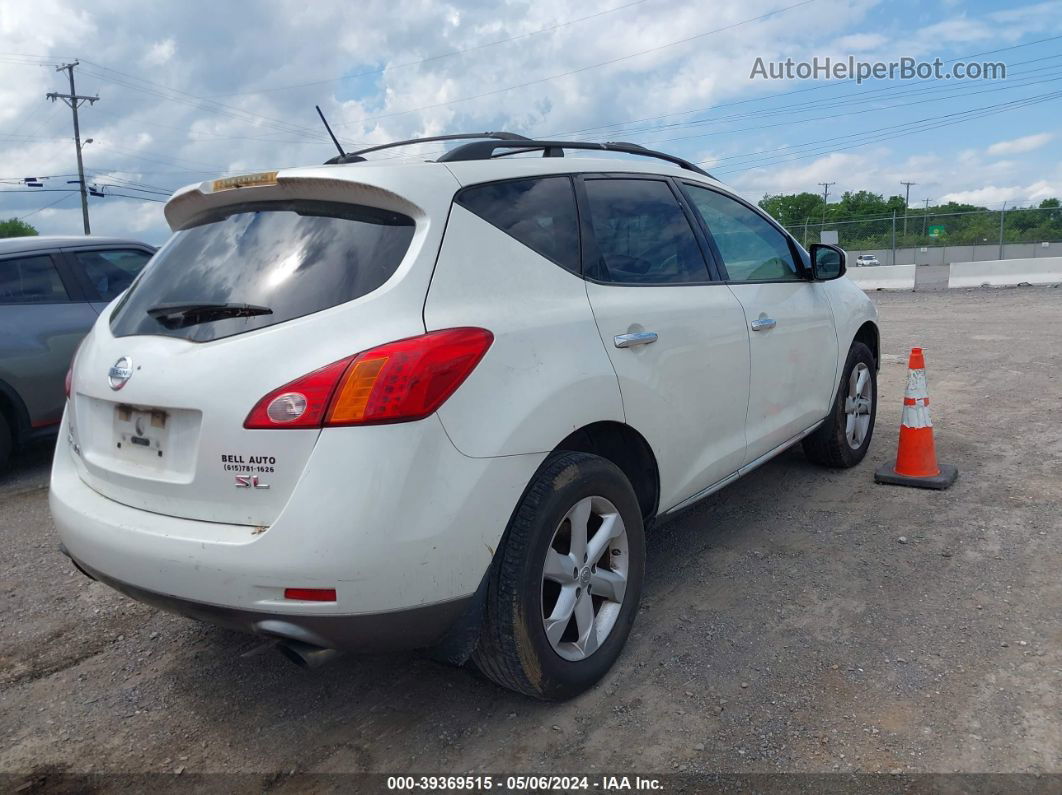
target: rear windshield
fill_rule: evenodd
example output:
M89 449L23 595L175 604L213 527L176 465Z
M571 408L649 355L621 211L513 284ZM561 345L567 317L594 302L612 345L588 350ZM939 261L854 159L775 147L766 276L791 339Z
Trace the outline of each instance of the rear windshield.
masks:
M361 297L377 289L394 273L408 249L414 232L414 221L405 215L363 206L310 201L292 201L234 205L201 217L192 225L177 232L138 277L112 315L110 325L115 336L146 335L172 336L202 342L255 330L310 314ZM249 306L252 312L210 313L194 314L186 310L182 323L160 313L159 307L193 307L202 305Z

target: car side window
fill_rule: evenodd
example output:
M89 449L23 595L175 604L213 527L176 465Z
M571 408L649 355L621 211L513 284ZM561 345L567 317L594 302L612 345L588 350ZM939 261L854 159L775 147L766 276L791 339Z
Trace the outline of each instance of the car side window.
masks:
M730 280L741 282L770 281L797 281L803 279L800 269L794 260L787 238L762 216L740 203L718 192L687 183L685 187L691 202L704 221L719 251Z
M65 303L71 300L50 255L36 255L10 258L0 260L0 304L32 304Z
M120 250L98 250L74 252L76 267L80 269L88 283L101 300L110 301L129 287L133 280L151 257L147 252L134 249L122 249Z
M667 182L659 180L633 179L587 179L585 186L598 254L598 262L588 263L587 275L600 281L621 284L703 283L710 279L705 261L689 222Z
M505 232L526 246L569 271L578 274L580 270L580 239L574 192L571 180L566 177L543 177L484 184L470 187L460 192L455 201L484 220Z

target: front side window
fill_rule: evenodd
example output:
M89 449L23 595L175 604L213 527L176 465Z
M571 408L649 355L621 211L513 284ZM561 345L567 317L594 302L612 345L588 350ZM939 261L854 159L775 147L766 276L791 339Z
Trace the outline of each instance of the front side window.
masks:
M100 300L110 301L130 286L133 280L151 257L147 252L133 249L124 250L98 250L74 252L76 265L81 271Z
M49 255L16 257L0 260L0 304L39 304L68 302L70 298Z
M134 282L110 319L114 336L165 335L203 342L266 327L352 301L377 289L397 270L413 239L414 221L405 215L369 207L314 201L297 200L228 206L199 219L197 224L177 232Z
M686 183L685 187L693 206L703 219L720 253L730 281L748 282L763 281L796 281L802 279L801 272L795 263L786 237L762 216L740 203L718 192Z
M538 253L569 271L578 274L580 270L579 229L573 188L569 177L544 177L483 184L464 189L456 198L457 203Z
M622 284L648 284L701 283L710 280L707 268L693 231L682 209L667 183L660 180L630 179L587 179L585 186L598 253L598 262L588 264L587 275L600 281Z

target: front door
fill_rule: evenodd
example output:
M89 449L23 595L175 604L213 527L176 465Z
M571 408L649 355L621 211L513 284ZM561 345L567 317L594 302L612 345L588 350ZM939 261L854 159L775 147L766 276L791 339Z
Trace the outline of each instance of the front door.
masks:
M740 468L745 456L745 416L748 402L749 343L742 306L725 285L711 279L704 255L705 243L695 232L679 192L668 179L585 177L582 181L581 210L592 233L584 235L584 267L588 294L603 342L617 374L627 423L644 435L657 456L661 484L660 511L664 511Z
M809 280L803 262L790 238L767 218L749 206L721 192L686 183L684 189L703 220L717 255L723 264L730 288L741 304L750 335L751 363L750 396L746 433L747 437L746 464L784 444L825 417L836 389L837 341L831 308L821 284Z

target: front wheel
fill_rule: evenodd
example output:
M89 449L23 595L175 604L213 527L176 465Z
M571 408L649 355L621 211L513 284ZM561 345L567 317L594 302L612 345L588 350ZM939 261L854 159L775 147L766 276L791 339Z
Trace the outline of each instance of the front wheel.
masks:
M810 460L825 466L840 468L853 467L862 461L869 447L873 433L877 406L876 367L873 355L868 347L860 342L854 342L850 350L830 414L819 428L803 440L804 453Z
M585 453L555 453L542 464L513 515L490 582L484 624L473 660L478 669L497 684L546 701L570 698L592 686L607 672L621 652L635 617L640 598L645 562L643 525L639 504L630 483L617 467L605 459Z

